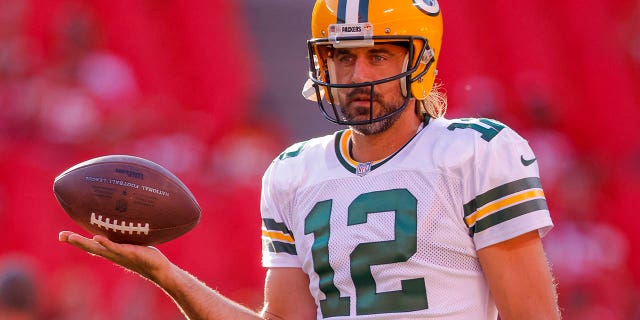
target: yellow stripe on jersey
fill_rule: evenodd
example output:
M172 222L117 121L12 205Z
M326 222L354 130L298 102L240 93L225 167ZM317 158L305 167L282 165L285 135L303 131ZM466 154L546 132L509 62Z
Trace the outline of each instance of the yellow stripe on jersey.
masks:
M294 235L284 222L279 222L274 219L268 218L263 218L262 229L262 237L263 251L267 251L277 253L282 253L294 255L297 255L297 251L295 245Z
M358 166L359 162L356 161L351 158L349 151L349 142L352 135L352 131L353 130L349 129L344 131L344 133L341 138L340 145L340 151L344 160L348 162L351 166L356 167Z
M283 232L262 230L262 236L275 240L283 241L286 242L290 243L294 243L294 239L291 235L285 234L281 233Z
M518 203L536 198L544 198L544 192L540 189L534 189L510 196L494 202L488 204L480 208L474 213L466 217L465 220L468 226L474 225L476 221L485 217L491 214L499 211L516 203Z
M340 138L340 152L344 161L345 161L349 164L354 167L358 167L360 163L352 158L350 152L349 153L351 137L353 133L351 129L346 129ZM371 160L371 164L374 165L385 161L394 155L395 153L383 159L372 161Z

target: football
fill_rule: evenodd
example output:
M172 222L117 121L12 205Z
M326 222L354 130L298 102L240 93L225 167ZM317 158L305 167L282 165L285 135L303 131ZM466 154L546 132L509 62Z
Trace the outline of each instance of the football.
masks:
M201 209L191 191L172 173L158 164L142 158L126 155L109 155L88 160L71 167L55 178L53 186L53 193L64 210L77 224L90 233L104 235L113 242L141 245L155 245L177 238L194 228L199 222L201 215Z

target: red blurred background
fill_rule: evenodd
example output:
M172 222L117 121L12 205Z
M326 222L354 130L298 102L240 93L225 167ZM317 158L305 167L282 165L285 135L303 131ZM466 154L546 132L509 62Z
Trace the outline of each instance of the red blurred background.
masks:
M254 309L261 305L264 270L260 267L259 194L261 174L273 158L291 143L341 129L324 121L313 103L304 101L299 93L307 73L306 50L309 16L313 1L161 1L1 0L0 11L0 226L0 289L25 306L35 306L38 319L181 319L178 310L162 291L131 273L57 242L57 233L65 228L81 232L58 206L51 192L54 176L74 164L104 154L130 154L148 158L173 171L190 187L204 209L201 224L185 236L158 246L168 257L214 288ZM556 226L544 242L559 283L560 301L566 319L640 319L640 228L635 201L640 197L640 106L640 2L631 0L608 1L572 0L550 3L535 1L441 1L446 30L438 74L449 96L448 117L492 117L507 123L529 141L538 157L543 183Z

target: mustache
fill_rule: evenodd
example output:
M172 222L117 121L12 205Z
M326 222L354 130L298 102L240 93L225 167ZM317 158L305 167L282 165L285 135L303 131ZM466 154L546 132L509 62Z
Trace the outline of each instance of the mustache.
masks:
M371 99L372 94L373 96L373 101L377 102L381 102L383 101L381 96L377 93L372 91L370 88L361 87L359 88L355 88L348 93L346 97L346 103L347 105L354 101L355 100L360 100L364 98L365 98L370 101Z

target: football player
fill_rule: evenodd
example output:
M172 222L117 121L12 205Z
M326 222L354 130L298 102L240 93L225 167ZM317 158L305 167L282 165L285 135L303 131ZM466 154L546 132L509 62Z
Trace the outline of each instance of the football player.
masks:
M263 252L263 264L267 269L264 310L255 313L224 297L179 268L153 248L116 244L98 235L91 240L63 230L59 239L128 268L158 284L173 298L187 316L194 319L397 319L401 318L446 319L512 319L559 319L556 292L541 239L553 226L541 186L535 156L525 140L506 125L491 119L445 119L446 101L434 85L442 34L442 15L437 0L317 0L312 15L312 39L308 41L311 73L302 94L317 102L322 114L330 121L348 126L346 130L293 145L272 161L264 176L261 201Z

